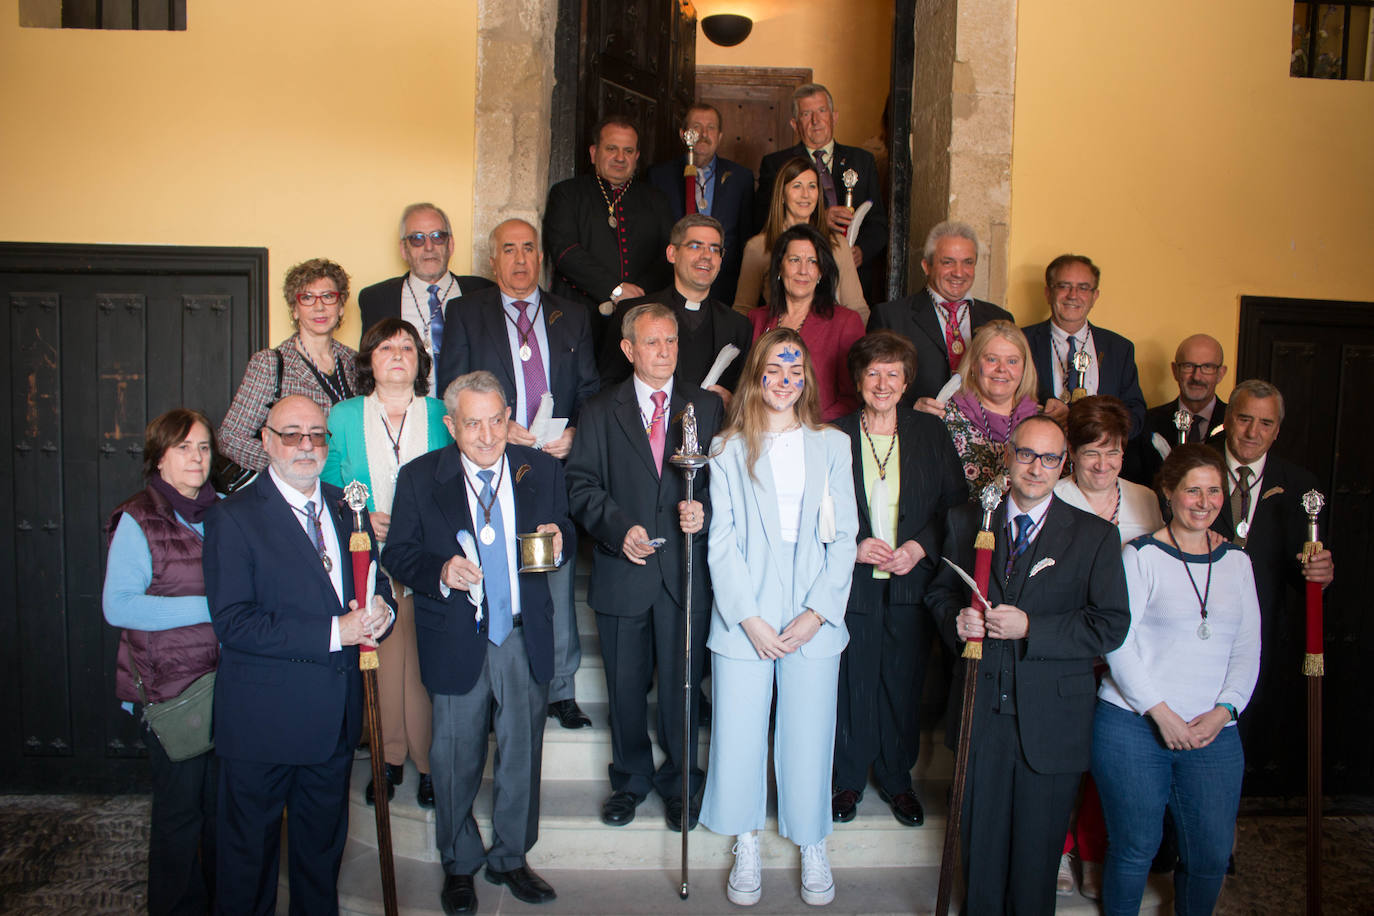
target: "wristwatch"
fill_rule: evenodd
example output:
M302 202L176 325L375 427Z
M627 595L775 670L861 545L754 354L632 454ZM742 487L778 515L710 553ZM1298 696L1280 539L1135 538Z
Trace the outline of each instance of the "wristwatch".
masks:
M613 301L617 300L624 295L624 289L623 284L618 284L611 292L611 298Z

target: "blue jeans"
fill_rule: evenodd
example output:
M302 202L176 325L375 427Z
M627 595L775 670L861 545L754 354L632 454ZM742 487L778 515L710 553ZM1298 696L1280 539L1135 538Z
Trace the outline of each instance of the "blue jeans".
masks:
M1204 749L1173 751L1163 745L1151 720L1101 700L1095 714L1092 773L1098 787L1107 826L1108 842L1102 901L1105 914L1137 914L1152 860L1160 844L1165 807L1173 813L1179 848L1179 862L1174 874L1176 915L1210 914L1220 893L1233 840L1245 759L1236 727L1225 727Z

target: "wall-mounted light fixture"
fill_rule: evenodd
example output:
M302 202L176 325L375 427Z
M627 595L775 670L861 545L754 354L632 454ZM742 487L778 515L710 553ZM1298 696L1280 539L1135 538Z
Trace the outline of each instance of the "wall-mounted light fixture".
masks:
M702 31L711 42L724 47L733 47L743 42L751 32L753 24L752 20L746 16L733 14L712 14L701 20Z

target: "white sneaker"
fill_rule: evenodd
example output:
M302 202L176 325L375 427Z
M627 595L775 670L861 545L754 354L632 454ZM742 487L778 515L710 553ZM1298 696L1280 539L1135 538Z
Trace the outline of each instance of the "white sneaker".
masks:
M1061 854L1057 875L1056 890L1057 895L1061 897L1070 897L1075 895L1076 885L1072 867L1072 853Z
M757 832L749 832L739 835L732 849L735 859L729 878L727 890L727 899L736 905L747 906L757 904L761 898L761 865Z
M833 901L835 894L834 884L824 840L819 843L801 846L802 867L801 888L801 897L805 903L815 906L826 905Z

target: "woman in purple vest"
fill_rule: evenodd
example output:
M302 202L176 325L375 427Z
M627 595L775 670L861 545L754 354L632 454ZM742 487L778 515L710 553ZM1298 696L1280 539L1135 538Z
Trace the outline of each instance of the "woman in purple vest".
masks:
M144 466L147 486L115 509L106 528L110 539L103 595L104 616L111 625L123 628L117 656L116 694L130 713L134 703L156 703L172 699L218 665L218 643L211 626L201 565L203 516L218 498L207 480L214 451L214 438L209 420L197 411L176 408L152 420L145 433ZM153 787L147 906L151 914L210 911L213 903L217 769L214 750L173 762L146 724L140 730L149 755Z

